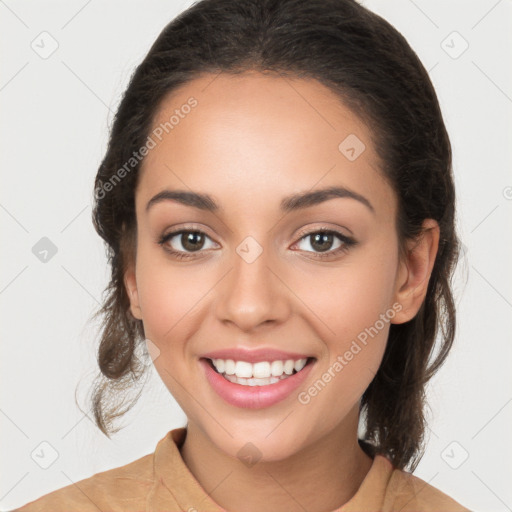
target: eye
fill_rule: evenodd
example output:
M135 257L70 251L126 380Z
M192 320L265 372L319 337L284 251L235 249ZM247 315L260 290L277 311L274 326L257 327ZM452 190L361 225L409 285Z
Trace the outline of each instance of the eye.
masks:
M170 253L174 257L178 259L194 258L205 249L215 248L216 245L207 234L200 230L194 229L182 229L162 235L158 240L158 244L162 246L166 252ZM356 240L332 229L322 228L303 234L296 245L303 243L306 246L298 249L308 252L313 252L315 258L332 258L344 252L348 252L349 248L357 244ZM206 245L207 240L211 242L210 246ZM308 247L314 249L309 251Z
M159 244L163 246L165 250L180 259L195 256L191 253L201 252L205 245L205 240L212 240L205 233L199 230L179 230L163 235L158 241ZM207 249L213 247L206 247Z
M322 258L327 257L333 257L343 252L347 252L349 248L356 245L357 243L354 239L334 230L323 228L313 231L312 231L302 236L298 243L305 242L303 247L299 249L308 252L314 252L316 257ZM314 250L308 250L308 247Z

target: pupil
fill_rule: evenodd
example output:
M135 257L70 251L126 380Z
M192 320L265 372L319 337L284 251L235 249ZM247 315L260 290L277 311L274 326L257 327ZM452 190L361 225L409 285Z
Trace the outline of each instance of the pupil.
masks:
M327 251L332 243L333 234L322 233L318 233L313 236L313 242L312 246L317 250L322 251ZM327 244L320 242L323 241L323 242L327 241Z
M182 234L182 244L185 249L193 251L201 248L205 240L202 237L202 233L196 232L190 232ZM198 240L203 243L196 245Z

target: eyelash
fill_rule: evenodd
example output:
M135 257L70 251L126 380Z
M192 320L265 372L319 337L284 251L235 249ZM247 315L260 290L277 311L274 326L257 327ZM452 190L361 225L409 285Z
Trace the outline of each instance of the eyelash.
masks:
M355 246L358 242L354 239L334 230L324 227L317 228L318 229L304 233L299 237L298 242L299 242L308 237L318 233L335 235L344 244L334 250L332 250L321 253L314 253L316 259L332 258L342 253L346 253L350 248ZM209 238L207 234L200 230L196 229L183 229L174 231L161 236L157 242L163 249L174 257L180 260L194 258L196 257L196 253L188 253L174 250L164 246L165 243L177 235L185 233L199 233L204 235ZM197 253L203 252L200 249ZM313 251L305 251L309 253Z

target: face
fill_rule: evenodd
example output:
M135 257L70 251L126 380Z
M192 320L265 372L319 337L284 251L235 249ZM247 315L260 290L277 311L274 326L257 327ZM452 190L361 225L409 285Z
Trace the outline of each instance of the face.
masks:
M166 99L154 120L153 142L143 164L136 192L137 239L136 260L124 276L133 315L142 320L157 371L189 419L220 450L235 457L240 447L251 441L269 461L283 459L341 427L358 409L359 400L381 364L390 325L411 319L420 303L406 302L404 293L417 298L407 287L407 271L399 259L395 218L397 209L396 193L382 177L368 128L331 91L314 80L290 79L253 72L240 75L205 75L183 86ZM258 371L280 368L273 360L307 359L308 364L295 374L266 386L246 386L228 381L212 369L205 356L217 351L246 350L233 356L233 360L265 362ZM168 193L177 191L208 196L207 200L183 201ZM318 195L319 190L338 188L338 193ZM248 368L243 364L236 370L243 372ZM314 193L307 201L300 196Z

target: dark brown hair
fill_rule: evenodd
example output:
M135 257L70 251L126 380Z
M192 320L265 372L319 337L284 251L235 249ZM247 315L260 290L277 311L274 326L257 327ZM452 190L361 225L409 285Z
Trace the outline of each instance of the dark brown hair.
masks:
M331 89L341 100L367 123L382 165L381 171L395 191L398 199L397 231L402 255L407 241L420 235L424 218L434 218L440 225L440 244L425 300L416 316L407 323L390 325L389 338L381 366L362 398L361 411L365 426L363 439L372 452L386 455L398 469L415 468L423 452L425 425L425 385L444 361L452 345L455 333L455 309L451 287L451 278L458 258L459 244L455 228L455 193L452 173L451 148L434 88L421 62L402 35L386 21L352 0L202 0L194 4L165 27L131 77L111 127L108 148L96 175L93 218L94 226L107 245L111 276L101 308L95 313L102 318L101 335L98 351L99 374L92 389L92 403L96 424L108 436L115 431L112 422L132 407L139 395L131 403L125 404L125 394L146 373L144 359L136 355L145 341L142 322L132 317L123 279L126 264L134 259L136 247L136 222L134 197L140 162L119 179L119 171L145 143L152 127L152 122L163 100L170 92L205 73L240 73L251 70L301 78L313 78Z

